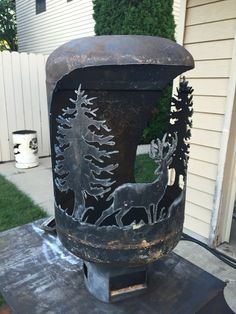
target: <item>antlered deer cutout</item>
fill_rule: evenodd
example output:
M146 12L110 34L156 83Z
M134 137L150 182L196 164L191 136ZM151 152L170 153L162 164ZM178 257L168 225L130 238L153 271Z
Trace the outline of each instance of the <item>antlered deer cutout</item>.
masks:
M119 227L123 227L122 219L126 213L128 213L133 207L138 208L145 208L148 218L148 223L154 223L163 218L164 208L161 209L159 216L157 215L158 211L158 206L165 193L168 182L168 168L172 161L172 157L177 145L177 136L175 132L172 142L166 141L167 134L165 134L162 140L158 139L151 142L149 155L157 164L157 168L154 173L157 177L157 179L150 183L127 183L116 188L112 195L113 201L112 205L104 211L96 222L96 226L100 226L107 218L116 213L116 222ZM151 208L153 208L153 215L151 215Z

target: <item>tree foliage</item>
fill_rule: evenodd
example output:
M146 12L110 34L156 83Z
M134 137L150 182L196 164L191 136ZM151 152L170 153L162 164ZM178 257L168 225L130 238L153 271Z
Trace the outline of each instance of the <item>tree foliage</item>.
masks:
M0 50L6 50L17 51L16 27L15 4L15 0L0 0Z
M130 34L137 35L149 35L158 36L174 40L174 34L175 28L174 19L172 13L173 0L93 0L94 6L95 31L96 35L126 35ZM142 143L149 143L154 138L161 136L167 125L167 118L171 102L172 87L170 86L165 89L162 99L158 103L153 115L153 116L143 134Z

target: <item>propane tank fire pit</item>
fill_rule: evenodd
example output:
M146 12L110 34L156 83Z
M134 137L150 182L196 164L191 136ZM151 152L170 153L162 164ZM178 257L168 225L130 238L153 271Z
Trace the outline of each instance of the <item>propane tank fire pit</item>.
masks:
M50 55L47 62L47 80L54 187L56 228L59 239L66 248L84 261L83 267L85 283L90 293L105 302L111 302L144 292L148 286L152 263L171 251L179 241L182 232L184 216L186 169L188 146L185 141L189 136L189 130L191 110L185 108L187 102L191 105L191 89L184 80L179 87L183 97L178 97L173 100L173 110L170 114L171 122L163 138L153 140L150 146L150 157L156 162L155 181L148 183L136 183L134 177L134 167L137 145L161 95L163 88L177 76L195 66L192 57L183 47L167 39L148 36L97 36L73 40L61 46ZM170 169L174 176L170 184Z

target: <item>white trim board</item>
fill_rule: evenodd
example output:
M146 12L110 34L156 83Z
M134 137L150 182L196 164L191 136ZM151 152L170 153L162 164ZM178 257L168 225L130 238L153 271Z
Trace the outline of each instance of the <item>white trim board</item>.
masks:
M233 208L230 208L230 202L232 203L233 192L236 193L232 189L234 180L234 176L232 176L233 168L236 162L236 157L234 153L229 159L230 151L232 151L229 146L231 137L233 136L232 131L232 127L231 125L235 103L236 83L236 33L235 33L233 50L232 55L231 71L230 76L226 101L226 109L221 139L220 152L217 175L214 197L214 201L210 226L209 239L209 245L214 247L225 241L228 242L229 238L231 225ZM228 177L227 175L228 161L230 164L230 169ZM224 198L224 197L227 193L228 197Z

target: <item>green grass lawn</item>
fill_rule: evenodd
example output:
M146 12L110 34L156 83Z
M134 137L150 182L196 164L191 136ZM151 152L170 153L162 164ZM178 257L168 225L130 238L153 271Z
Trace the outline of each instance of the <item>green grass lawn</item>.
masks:
M6 180L4 177L0 176L0 232L17 226L25 224L30 222L47 216L45 212L38 206L34 204L32 200L27 196L16 188L15 185ZM0 306L5 305L4 299L0 296Z
M16 188L16 186L5 179L4 177L0 176L0 232L17 226L22 225L41 218L46 217L46 213L38 206L34 204L32 200L27 196ZM152 159L149 158L148 155L140 155L136 157L135 170L135 174L136 182L149 182L155 179L154 171L156 166ZM0 306L5 305L4 299L0 296Z
M46 217L46 213L38 206L34 204L32 200L27 196L16 188L16 186L5 179L4 177L0 176L0 232L17 226L22 225L41 218ZM135 174L136 182L149 182L155 179L154 171L156 166L152 159L149 158L148 155L140 155L136 157L135 170Z
M41 218L46 217L46 213L38 206L34 204L32 200L27 196L16 188L16 186L5 179L4 177L0 176L0 232L17 226L22 225Z
M136 182L144 183L146 182L150 182L156 179L156 177L154 174L154 172L157 166L156 165L154 161L146 154L141 154L143 155L139 155L136 157L135 168L135 178Z
M2 296L0 294L0 307L6 304Z

